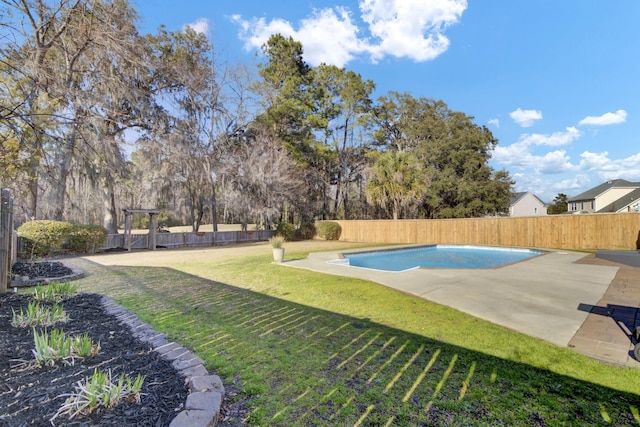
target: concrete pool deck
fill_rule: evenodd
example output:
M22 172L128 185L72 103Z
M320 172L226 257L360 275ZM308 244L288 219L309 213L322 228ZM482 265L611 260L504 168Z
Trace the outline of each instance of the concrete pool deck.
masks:
M459 270L453 269L416 269L403 272L388 272L351 267L328 263L339 258L341 252L358 252L354 250L311 253L307 259L287 261L283 265L332 274L369 280L461 311L502 326L539 338L563 347L570 346L583 353L607 362L636 367L640 365L628 352L633 348L628 334L635 324L640 300L640 269L597 259L591 255L567 251L551 251L535 258L496 269ZM638 277L637 286L628 286L630 277ZM617 279L621 271L627 271L625 278Z

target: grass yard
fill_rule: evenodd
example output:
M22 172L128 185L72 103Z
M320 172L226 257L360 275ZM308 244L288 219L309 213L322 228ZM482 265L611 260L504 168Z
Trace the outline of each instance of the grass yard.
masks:
M231 404L245 407L249 425L411 426L416 425L640 425L640 370L612 367L573 352L503 328L451 309L362 280L332 276L273 264L270 245L260 244L236 247L110 254L71 260L88 275L78 283L80 290L107 294L173 340L193 350L236 394L227 398ZM310 250L331 250L348 245L328 242L287 243L287 259L304 257Z

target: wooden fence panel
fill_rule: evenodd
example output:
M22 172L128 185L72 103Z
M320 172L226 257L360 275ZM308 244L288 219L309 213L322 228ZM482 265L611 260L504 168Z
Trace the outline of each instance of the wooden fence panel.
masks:
M507 218L488 218L425 220L371 220L337 221L342 227L341 241L380 243L421 243L428 244L449 243L578 250L636 250L640 245L640 214L634 213L615 214L605 214L563 215Z
M157 233L156 238L157 247L171 248L209 246L263 241L267 241L276 232L271 230L248 231L197 232L199 233L187 232ZM120 248L124 248L124 234L108 235L103 249ZM148 248L148 234L132 234L131 239L132 242L131 249L144 249Z

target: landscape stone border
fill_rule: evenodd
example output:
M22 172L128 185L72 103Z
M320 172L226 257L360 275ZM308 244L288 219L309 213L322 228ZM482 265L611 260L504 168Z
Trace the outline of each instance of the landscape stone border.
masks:
M204 361L185 348L173 342L169 342L166 338L166 334L157 332L149 325L141 321L136 315L117 304L106 295L102 295L101 303L107 312L115 316L124 324L129 326L135 337L149 344L165 359L171 361L173 366L185 379L189 392L185 407L170 423L170 427L215 427L218 423L221 407L225 392L221 379L216 375L209 375L204 366Z

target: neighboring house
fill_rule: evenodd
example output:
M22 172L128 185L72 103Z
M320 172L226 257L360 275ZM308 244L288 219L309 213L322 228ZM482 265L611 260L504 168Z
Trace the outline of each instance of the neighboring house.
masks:
M513 217L532 216L542 216L547 215L547 208L544 202L543 202L533 194L528 192L517 192L510 200L509 216Z
M567 200L568 202L568 213L593 213L634 212L640 210L640 183L617 179L608 181Z

